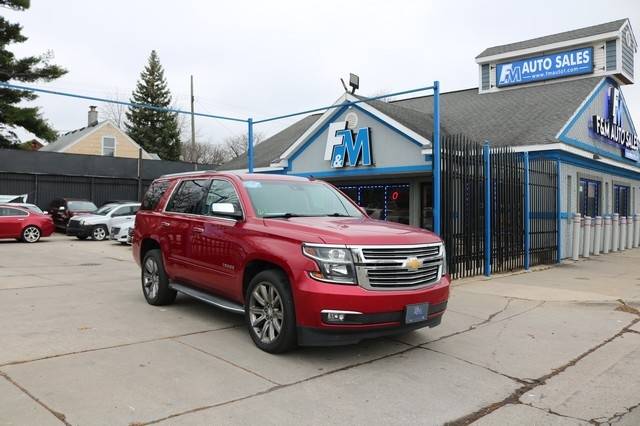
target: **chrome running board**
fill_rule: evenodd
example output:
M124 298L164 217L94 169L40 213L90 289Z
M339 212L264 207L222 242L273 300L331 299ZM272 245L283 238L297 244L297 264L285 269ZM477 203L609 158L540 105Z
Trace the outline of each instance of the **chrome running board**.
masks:
M239 314L244 314L245 311L243 306L234 302L222 298L184 285L171 282L168 286L172 289L189 296L227 311Z

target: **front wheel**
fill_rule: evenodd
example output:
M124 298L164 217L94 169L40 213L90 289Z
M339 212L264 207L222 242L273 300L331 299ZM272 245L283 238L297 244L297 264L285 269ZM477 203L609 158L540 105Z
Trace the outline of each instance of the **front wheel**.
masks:
M40 240L41 234L40 229L37 227L32 225L25 228L22 233L22 241L29 243L34 243Z
M288 282L284 273L278 270L269 270L258 273L250 282L245 299L246 304L245 319L252 339L258 348L269 353L281 353L292 349L296 344L296 325L293 301Z
M107 236L108 235L106 227L102 225L99 225L94 228L92 232L92 239L98 241L103 241Z

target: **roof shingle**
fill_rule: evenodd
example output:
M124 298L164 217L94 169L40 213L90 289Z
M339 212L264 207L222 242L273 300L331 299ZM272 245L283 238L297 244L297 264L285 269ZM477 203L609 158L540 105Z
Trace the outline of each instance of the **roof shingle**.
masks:
M573 30L536 38L513 43L496 46L487 48L476 57L476 59L514 51L541 46L549 44L587 37L619 30L628 19L621 19L615 21Z

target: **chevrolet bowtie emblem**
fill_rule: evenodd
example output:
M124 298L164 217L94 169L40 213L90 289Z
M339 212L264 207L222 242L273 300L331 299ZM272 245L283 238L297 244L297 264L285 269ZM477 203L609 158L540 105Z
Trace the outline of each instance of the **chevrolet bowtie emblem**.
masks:
M411 258L407 258L403 266L410 270L416 270L423 266L423 261L419 259L416 257L409 257Z

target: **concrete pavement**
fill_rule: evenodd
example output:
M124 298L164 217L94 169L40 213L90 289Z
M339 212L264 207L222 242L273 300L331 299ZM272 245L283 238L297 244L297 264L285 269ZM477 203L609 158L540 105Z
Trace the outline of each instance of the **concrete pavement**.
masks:
M131 259L130 248L107 242L80 241L62 236L31 245L2 240L0 247L0 425L99 424L142 424L193 425L261 423L266 424L435 424L521 425L640 424L640 250L636 249L524 273L459 281L453 287L449 308L440 327L347 347L329 348L304 348L278 357L255 349L239 317L181 296L174 305L160 308L147 305L141 293L138 269Z

